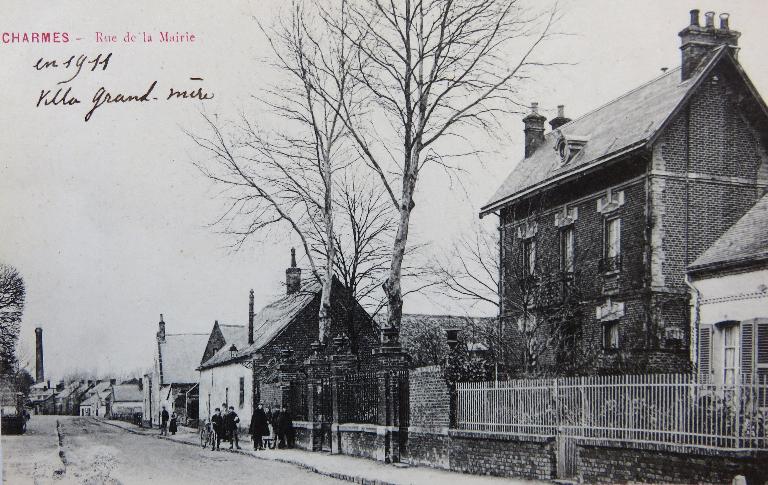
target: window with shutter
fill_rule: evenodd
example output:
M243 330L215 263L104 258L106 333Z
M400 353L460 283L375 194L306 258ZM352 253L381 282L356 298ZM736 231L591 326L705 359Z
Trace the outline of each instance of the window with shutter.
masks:
M702 325L699 330L698 366L700 378L704 381L709 381L711 369L711 325Z
M746 321L741 323L741 368L742 382L747 383L752 382L754 369L754 354L753 350L754 346L754 340L753 336L754 332L752 321Z
M755 351L755 373L760 383L768 383L768 318L754 319L755 341L754 349Z

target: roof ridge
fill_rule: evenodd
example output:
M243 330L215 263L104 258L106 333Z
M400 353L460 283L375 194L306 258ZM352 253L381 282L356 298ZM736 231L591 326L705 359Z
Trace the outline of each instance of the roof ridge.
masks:
M657 81L676 72L680 71L681 66L677 66L646 82L616 97L570 121L560 126L567 126L571 124L603 109L640 90ZM697 76L692 76L692 77L679 83L681 85L690 81ZM549 135L558 130L552 130L546 134Z
M210 334L208 333L176 333L172 334L166 334L166 337L171 336L177 336L194 335L198 336L200 335L204 335L206 336Z

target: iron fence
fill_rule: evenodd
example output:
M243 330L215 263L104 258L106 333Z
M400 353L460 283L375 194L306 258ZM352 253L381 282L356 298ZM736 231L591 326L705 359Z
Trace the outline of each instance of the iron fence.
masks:
M379 378L377 372L360 372L337 377L339 414L339 423L352 423L373 424L377 423L379 404Z
M761 376L758 380L727 386L700 381L697 375L596 376L573 378L502 381L496 382L466 382L457 384L457 426L462 429L533 435L561 435L595 441L621 441L735 450L768 450L768 376Z
M308 391L308 385L306 380L300 379L289 382L290 384L286 406L287 409L294 420L306 421L308 416L308 401L307 397Z

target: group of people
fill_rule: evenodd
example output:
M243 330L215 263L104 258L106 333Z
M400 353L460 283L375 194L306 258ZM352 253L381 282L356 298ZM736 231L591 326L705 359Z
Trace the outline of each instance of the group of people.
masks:
M249 432L252 438L255 450L261 450L265 448L265 438L272 441L279 448L292 448L294 444L294 436L293 421L286 407L272 409L268 407L264 409L263 404L259 403L252 416ZM238 427L240 420L233 407L222 404L222 408L217 408L209 420L215 437L211 444L212 450L219 450L221 441L230 441L230 449L241 449L239 444ZM178 431L176 413L169 414L164 405L160 415L161 425L160 430L161 435L174 434Z
M220 444L222 440L230 442L230 449L241 449L239 444L238 427L240 419L236 413L233 406L228 407L223 403L221 408L216 408L214 413L211 418L211 422L215 433L215 440L212 444L212 449L219 450ZM223 408L225 414L222 414L222 408Z
M160 435L167 435L169 431L173 435L175 435L178 429L178 418L175 412L170 414L170 416L165 406L163 406L160 417L161 424L160 431Z
M293 422L291 417L285 406L279 409L272 410L269 406L265 411L262 403L259 403L252 416L249 432L252 438L254 446L254 450L261 450L265 448L264 437L277 443L277 448L292 448L294 443L294 437Z

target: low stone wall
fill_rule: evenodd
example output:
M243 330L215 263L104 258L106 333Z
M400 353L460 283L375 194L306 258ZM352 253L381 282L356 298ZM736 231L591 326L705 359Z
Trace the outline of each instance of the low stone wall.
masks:
M494 475L508 477L522 477L540 479L550 479L555 477L556 467L556 453L554 437L524 436L497 433L457 430L450 430L450 469L469 473Z
M448 435L448 428L440 429L421 428L412 426L408 429L406 446L401 457L402 461L415 465L427 466L446 469L450 469L449 457L450 449L450 439Z
M319 443L315 444L315 443L319 438L320 423L316 423L303 421L293 421L294 431L294 446L297 448L310 451L316 451L320 449Z
M746 477L747 483L762 484L768 482L768 453L722 451L698 449L690 449L683 451L672 451L656 446L616 442L608 445L600 445L581 443L577 445L577 469L581 480L588 483L688 483L711 484L730 484L735 476L742 475Z
M374 459L381 459L381 451L384 447L383 442L383 434L379 434L379 426L366 424L341 424L335 429L338 434L339 452L346 455L356 456Z

